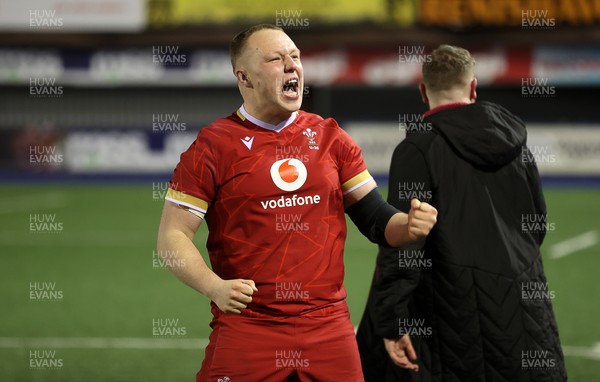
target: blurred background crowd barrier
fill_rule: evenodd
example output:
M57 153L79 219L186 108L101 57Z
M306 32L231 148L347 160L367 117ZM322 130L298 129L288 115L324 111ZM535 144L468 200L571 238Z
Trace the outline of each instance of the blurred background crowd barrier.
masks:
M201 127L235 110L241 104L226 47L234 34L249 25L266 21L283 27L301 48L306 80L304 109L336 118L362 146L371 171L385 177L392 149L402 137L407 123L416 123L425 108L418 95L420 67L428 52L443 42L471 49L476 59L480 99L498 102L526 120L530 128L529 144L545 179L584 177L591 183L600 175L600 110L597 106L600 77L600 1L452 0L297 1L139 0L118 1L102 0L0 0L0 175L3 179L122 176L163 178L171 172L181 153Z

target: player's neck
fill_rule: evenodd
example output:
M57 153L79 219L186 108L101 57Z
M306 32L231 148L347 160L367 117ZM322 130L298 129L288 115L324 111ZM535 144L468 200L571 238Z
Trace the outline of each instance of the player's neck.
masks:
M430 99L429 102L429 109L431 110L449 105L460 104L469 104L475 102L467 97L463 97L465 98L444 99L434 100Z
M460 101L456 102L449 102L441 104L435 107L431 107L428 111L423 114L424 117L427 117L440 111L454 108L471 104L473 102L463 102Z

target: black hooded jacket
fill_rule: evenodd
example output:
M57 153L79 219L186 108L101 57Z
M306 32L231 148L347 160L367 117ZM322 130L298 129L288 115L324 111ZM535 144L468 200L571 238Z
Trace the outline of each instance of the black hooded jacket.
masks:
M357 335L366 382L403 381L563 381L567 379L556 323L551 304L551 288L547 288L540 250L546 231L546 210L535 160L526 146L526 130L523 122L501 106L486 101L472 104L441 109L426 117L395 150L391 163L388 202L399 209L408 213L413 196L429 202L438 209L438 222L426 240L398 250L380 247L370 295ZM399 368L392 363L383 346L383 338L396 338L409 333L418 358L421 372L415 373Z

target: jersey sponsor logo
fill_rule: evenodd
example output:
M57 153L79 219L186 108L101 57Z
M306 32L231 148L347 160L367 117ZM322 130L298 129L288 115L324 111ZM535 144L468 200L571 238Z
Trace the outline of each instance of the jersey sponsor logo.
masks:
M270 170L271 177L275 185L281 190L291 192L299 189L305 182L307 178L307 170L302 161L292 158L287 158L275 161ZM316 194L315 195L299 196L295 194L289 197L285 196L281 196L277 198L261 201L262 209L274 209L279 208L318 204L320 203L320 195Z
M240 139L242 142L248 149L249 151L251 148L253 143L254 137L251 137L247 136L244 138L240 138Z
M307 178L307 170L303 162L292 158L286 158L274 162L270 170L271 177L275 185L280 189L284 191L294 191L299 189L305 182Z
M277 208L292 207L307 205L320 204L320 195L315 195L299 196L295 194L290 197L280 196L279 198L271 199L264 201L260 202L264 210L268 208L273 209Z

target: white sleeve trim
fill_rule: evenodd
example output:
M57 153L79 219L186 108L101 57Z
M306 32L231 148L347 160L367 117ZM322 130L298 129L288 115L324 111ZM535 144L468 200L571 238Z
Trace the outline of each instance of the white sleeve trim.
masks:
M345 195L359 188L367 183L372 180L373 180L373 177L371 175L370 177L360 182L343 193L343 195Z
M188 208L189 212L203 219L207 211L192 204L183 202L180 201L169 197L165 197L165 200L167 200L178 205L184 206Z

